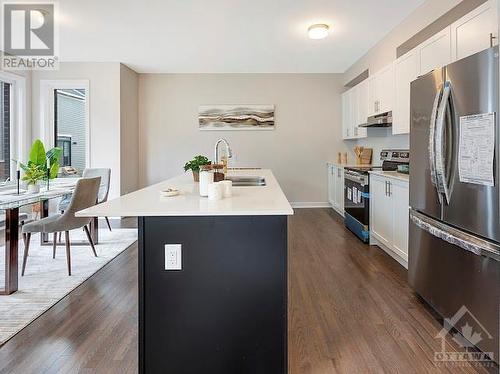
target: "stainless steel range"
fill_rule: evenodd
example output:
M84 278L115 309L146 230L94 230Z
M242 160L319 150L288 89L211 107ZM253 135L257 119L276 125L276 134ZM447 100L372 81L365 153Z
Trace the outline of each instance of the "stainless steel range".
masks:
M409 165L409 159L410 155L408 150L383 150L380 155L380 159L383 165L378 167L368 166L346 167L344 176L345 180L344 203L345 216L344 221L346 227L365 243L369 243L369 218L370 214L369 209L370 190L369 185L369 171L375 170L392 171L396 171L401 164Z

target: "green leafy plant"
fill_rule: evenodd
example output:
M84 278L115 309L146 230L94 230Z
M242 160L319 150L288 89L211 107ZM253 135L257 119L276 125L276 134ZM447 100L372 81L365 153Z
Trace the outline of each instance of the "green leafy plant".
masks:
M48 177L52 179L56 178L59 170L59 161L62 151L60 147L55 147L46 152L42 140L36 139L31 148L28 161L26 164L20 163L20 166L24 173L22 180L27 182L28 185L36 183L41 180L47 180L47 159L49 159L50 171Z
M41 166L30 162L29 161L27 165L22 166L24 173L22 180L27 182L28 185L36 185L38 181L46 179L46 169L44 168L39 167Z
M200 171L200 166L205 165L210 165L211 161L206 157L202 155L200 155L193 157L195 158L187 162L184 166L184 171L192 170L195 173Z

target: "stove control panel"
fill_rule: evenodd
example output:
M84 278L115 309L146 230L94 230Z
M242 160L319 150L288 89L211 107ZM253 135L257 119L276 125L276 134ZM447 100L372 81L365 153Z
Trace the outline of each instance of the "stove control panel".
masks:
M386 161L402 163L409 163L410 161L410 154L409 150L382 150L380 154L380 157L381 161Z

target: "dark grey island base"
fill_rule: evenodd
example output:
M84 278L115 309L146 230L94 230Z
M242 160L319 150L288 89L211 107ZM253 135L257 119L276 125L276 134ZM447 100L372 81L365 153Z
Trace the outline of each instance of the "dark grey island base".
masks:
M260 216L199 216L139 217L139 373L196 374L283 374L287 372L287 216L283 215ZM182 244L182 271L165 271L165 244Z

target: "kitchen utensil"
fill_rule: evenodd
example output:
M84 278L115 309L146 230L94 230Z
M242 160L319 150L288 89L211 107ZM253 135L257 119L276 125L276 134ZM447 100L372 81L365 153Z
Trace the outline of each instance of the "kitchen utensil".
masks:
M363 148L361 156L361 164L364 165L369 165L372 163L372 159L373 149L371 148Z
M364 147L360 146L356 146L355 148L354 146L354 153L356 157L356 164L358 164L358 165L362 163L361 161L361 157L363 152Z

